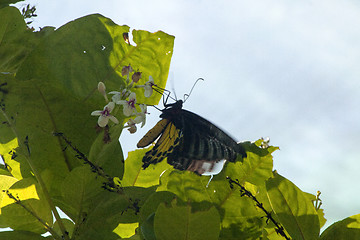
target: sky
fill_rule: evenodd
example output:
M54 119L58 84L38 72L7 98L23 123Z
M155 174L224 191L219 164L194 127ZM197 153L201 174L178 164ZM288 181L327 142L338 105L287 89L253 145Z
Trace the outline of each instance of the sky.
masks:
M280 151L274 152L274 168L304 191L315 194L320 189L327 225L360 212L360 190L358 186L358 178L360 170L360 155L358 145L360 141L360 43L360 2L345 0L309 1L271 1L261 0L257 1L201 0L186 1L110 0L105 1L73 0L50 1L46 0L25 1L36 6L38 16L32 25L36 28L46 26L58 27L72 20L93 13L99 13L112 19L115 23L153 32L161 30L176 37L167 88L175 91L179 98L189 91L198 77L205 78L204 82L199 82L183 107L199 114L228 132L238 141L254 141L262 137L269 137L272 145L280 147ZM124 152L135 150L137 141L158 121L158 111L149 109L152 113L147 119L147 125L134 135L124 135Z

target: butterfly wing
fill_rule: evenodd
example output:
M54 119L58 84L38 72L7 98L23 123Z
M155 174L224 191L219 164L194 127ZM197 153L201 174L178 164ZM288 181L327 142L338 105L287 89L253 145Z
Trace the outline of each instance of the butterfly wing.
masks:
M192 112L182 109L169 109L164 111L161 117L168 119L179 129L180 129L183 136L180 140L180 142L175 148L172 153L168 155L168 163L181 170L189 170L201 174L205 172L211 172L220 161L224 159L233 162L236 160L238 153L243 157L247 156L245 150L233 139L227 134L219 128L207 120Z
M146 153L143 159L143 169L147 168L151 164L155 164L161 161L172 153L175 148L179 143L182 136L180 130L175 127L168 119L162 119L138 142L137 147L141 148L147 146L154 141L160 136L154 147L147 152Z
M138 147L145 147L154 141L159 137L154 147L147 152L143 159L143 169L147 168L151 164L155 164L167 157L167 162L175 168L181 170L187 170L192 171L201 175L206 172L212 173L215 169L219 169L219 164L222 166L226 160L234 162L239 154L246 158L246 151L232 138L226 133L207 120L192 112L182 109L182 101L180 100L175 103L167 105L160 116L162 119L138 142Z

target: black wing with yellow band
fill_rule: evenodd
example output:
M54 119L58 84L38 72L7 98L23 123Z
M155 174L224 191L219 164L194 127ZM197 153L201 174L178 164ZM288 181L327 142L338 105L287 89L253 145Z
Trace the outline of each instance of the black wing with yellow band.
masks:
M161 161L172 153L175 148L179 143L182 136L179 129L178 129L167 119L162 119L150 130L147 133L138 143L137 146L138 148L142 148L147 146L153 142L160 136L154 147L146 153L143 159L143 169L147 168L151 164L155 164Z
M188 170L200 174L210 171L215 166L213 165L223 159L234 162L239 154L246 158L246 153L242 146L237 143L230 136L207 120L189 111L182 109L182 101L180 100L173 104L169 104L162 110L161 119L139 142L137 147L145 147L156 140L160 136L154 147L146 153L143 159L143 169L147 168L151 164L155 164L167 157L167 162L175 168L181 170Z

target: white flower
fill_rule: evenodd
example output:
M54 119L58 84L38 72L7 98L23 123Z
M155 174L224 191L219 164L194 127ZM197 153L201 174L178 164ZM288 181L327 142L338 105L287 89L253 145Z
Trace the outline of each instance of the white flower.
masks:
M109 102L104 108L101 112L101 110L94 111L90 114L93 116L99 116L98 120L98 124L100 127L104 127L108 124L109 120L109 119L115 123L118 124L119 122L116 118L110 114L114 108L115 107L115 103L113 102Z
M108 101L108 99L106 93L106 88L104 83L103 82L99 82L98 85L98 90L104 97L106 101L107 103Z
M131 92L126 89L125 88L122 92L114 91L109 92L109 94L113 94L112 101L116 103L117 104L121 104L122 99L126 99L130 94Z
M124 128L128 128L129 132L132 134L136 132L137 130L136 124L134 120L135 119L129 119L126 126L124 126Z
M137 117L134 120L136 124L142 123L141 126L142 127L144 126L146 122L147 106L144 104L140 104L141 112L136 113Z
M132 92L129 97L129 100L120 100L116 103L123 105L123 112L125 116L129 116L133 115L136 111L136 106L135 108L136 100L136 94L133 92Z
M140 87L144 88L145 92L144 90L144 95L145 97L149 97L151 96L153 91L153 87L155 84L153 79L152 76L149 76L149 80L143 85L138 85L135 87L140 88Z
M262 136L261 141L262 139L261 146L259 147L264 148L268 148L269 147L270 139L269 137L265 138L265 140Z

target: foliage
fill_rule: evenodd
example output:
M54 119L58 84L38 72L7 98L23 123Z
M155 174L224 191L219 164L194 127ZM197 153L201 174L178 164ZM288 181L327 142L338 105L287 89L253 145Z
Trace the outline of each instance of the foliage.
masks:
M215 176L210 183L208 176L199 176L191 172L175 170L164 161L142 170L142 158L147 149L128 153L128 158L124 161L121 146L117 141L125 125L131 131L140 123L145 112L137 105L130 116L125 114L132 92L136 93L136 102L155 106L161 98L161 94L153 94L149 97L144 97L144 90L149 78L159 87L165 86L173 49L174 37L160 31L155 33L139 30L132 31L133 45L128 38L129 27L117 25L109 19L98 14L89 15L70 22L56 30L49 27L36 31L30 29L18 9L1 5L0 14L0 103L1 107L0 152L5 164L0 170L0 227L10 227L14 231L0 232L0 239L221 239L357 239L360 234L360 224L359 215L352 216L332 225L319 236L320 229L325 223L320 197L302 191L287 179L273 171L272 152L278 150L262 139L252 143L248 142L242 143L248 153L243 162L227 163L221 173ZM96 109L102 109L107 102L97 90L103 87L99 82L105 83L107 88L118 92L113 94L113 101L118 97L118 104L114 110L108 105L107 111L115 118L107 118L103 128L97 126L95 117L89 115ZM59 208L69 217L60 217ZM29 5L26 10L35 16Z

